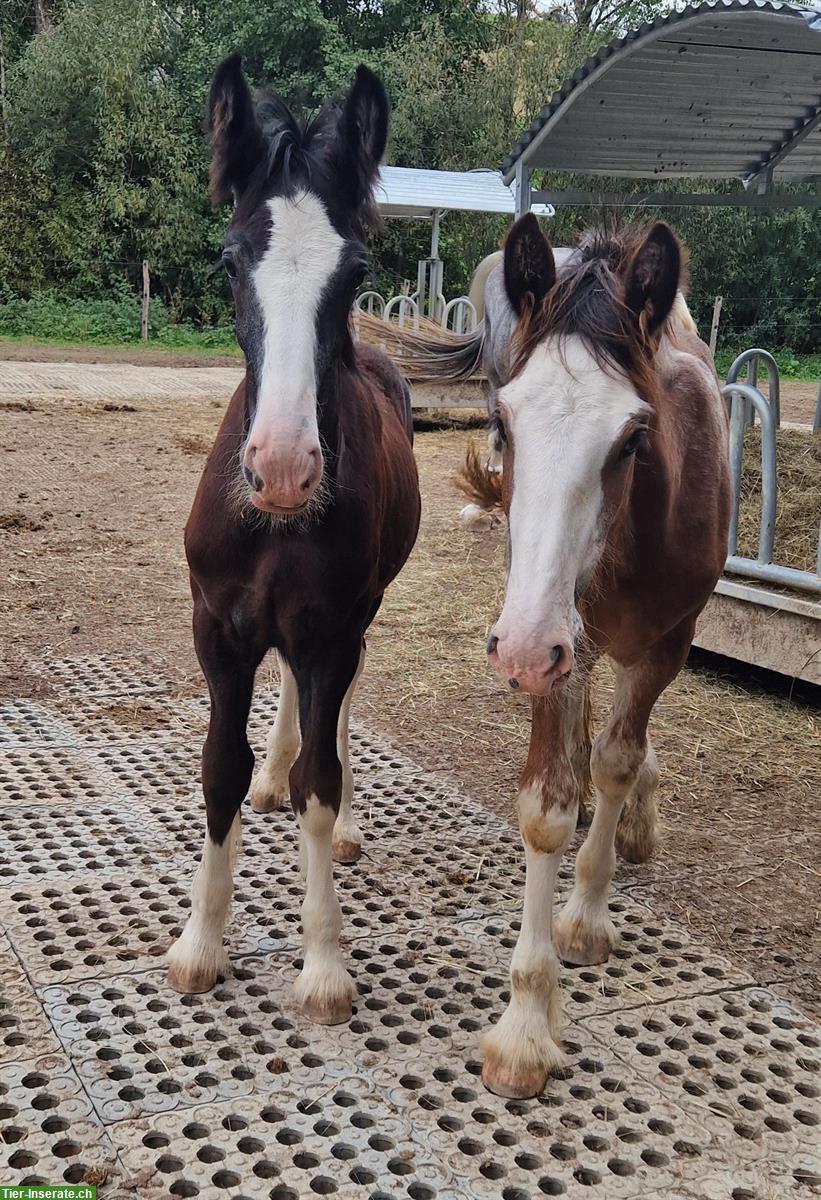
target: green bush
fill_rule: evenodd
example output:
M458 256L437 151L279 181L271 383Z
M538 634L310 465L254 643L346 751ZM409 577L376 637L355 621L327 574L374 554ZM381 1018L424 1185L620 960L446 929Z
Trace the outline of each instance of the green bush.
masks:
M0 337L45 341L110 345L137 344L141 339L141 304L138 298L128 294L124 284L122 294L112 299L84 299L66 296L52 289L24 298L0 289ZM149 310L149 335L152 343L170 348L215 350L233 353L239 352L231 326L198 328L190 324L172 322L172 313L159 298L153 298Z
M50 288L24 298L0 287L0 338L108 345L135 345L140 343L140 298L130 293L126 280L118 280L112 289L116 294L110 299L78 298ZM211 325L198 325L177 320L175 310L156 297L150 301L149 320L150 343L155 346L181 350L239 354L232 324L225 321ZM800 354L790 348L772 349L783 378L821 380L821 354ZM720 378L725 378L734 357L755 342L746 339L716 353L716 367ZM385 275L377 275L374 282L390 293L393 280ZM488 246L492 245L493 227L488 221Z
M239 349L232 329L224 326L200 329L190 325L167 325L157 333L156 337L152 336L152 340L161 345L177 349L189 349L193 351L204 349L239 354Z
M53 289L25 298L0 292L0 336L60 341L118 344L140 341L141 304L138 298L127 295L105 300L68 298ZM168 311L157 297L150 304L149 321L151 332L156 335L165 330L169 323Z

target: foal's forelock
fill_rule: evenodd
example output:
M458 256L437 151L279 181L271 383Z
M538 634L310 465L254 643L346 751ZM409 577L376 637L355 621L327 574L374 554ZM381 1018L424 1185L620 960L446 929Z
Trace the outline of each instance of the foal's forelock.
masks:
M629 247L620 240L599 236L574 254L557 278L554 286L539 304L530 304L522 314L513 336L510 353L510 379L516 378L538 346L550 337L562 357L569 338L579 338L604 374L624 374L641 397L652 402L656 384L654 358L659 339L649 337L626 303L620 270L629 259Z

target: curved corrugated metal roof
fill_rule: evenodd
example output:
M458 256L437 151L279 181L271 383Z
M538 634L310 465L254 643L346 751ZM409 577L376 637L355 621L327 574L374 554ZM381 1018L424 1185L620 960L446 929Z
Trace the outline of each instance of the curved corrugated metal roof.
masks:
M382 166L374 192L380 212L386 217L404 217L431 218L435 211L469 211L489 213L513 213L515 209L514 193L503 181L500 172L488 169L479 169L463 172ZM551 205L533 205L538 215L552 216L554 211Z
M717 0L670 13L608 44L567 79L505 158L502 174L509 182L520 159L530 168L638 178L710 177L746 179L772 166L782 181L821 174L821 10L764 0Z

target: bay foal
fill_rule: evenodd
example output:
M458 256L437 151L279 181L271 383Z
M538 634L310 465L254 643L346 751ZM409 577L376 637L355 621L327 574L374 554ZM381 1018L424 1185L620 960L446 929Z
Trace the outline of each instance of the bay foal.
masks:
M388 585L407 560L417 533L420 509L408 387L384 355L352 343L348 312L366 269L365 226L373 217L372 189L387 136L387 101L380 81L362 66L342 109L327 108L304 128L275 96L255 106L236 55L219 66L210 92L211 190L216 201L233 196L235 206L221 257L235 298L237 335L246 357L246 378L232 398L199 486L184 537L194 599L194 644L211 693L211 716L201 764L207 826L203 855L193 883L191 915L168 956L170 986L182 992L207 991L228 966L222 940L232 894L232 869L240 838L240 806L248 791L254 759L245 733L256 669L269 647L278 653L282 681L280 701L264 764L252 788L252 807L262 812L290 798L298 818L306 893L302 911L304 955L295 995L311 1020L334 1024L350 1017L354 986L338 948L342 913L333 886L332 858L351 862L359 853L360 837L351 813L352 777L347 753L350 698L364 660L364 636Z
M695 334L679 289L680 249L667 225L619 237L592 234L557 273L554 255L530 214L513 226L504 253L504 285L519 322L513 338L509 381L500 391L494 429L503 455L503 473L495 478L509 524L509 565L505 603L488 641L489 660L508 687L533 694L530 750L520 781L518 812L526 859L526 881L521 932L512 957L510 1005L485 1039L484 1081L491 1090L514 1098L540 1093L551 1070L561 1064L558 958L574 964L602 963L615 942L607 901L615 863L614 843L633 862L647 858L654 844L658 771L646 730L653 705L686 660L697 616L711 594L725 562L730 499L725 410L708 350ZM575 885L563 910L552 923L555 877L591 776L596 802L592 823L576 862ZM615 666L615 692L611 716L591 748L587 728L587 682L592 663L606 653Z

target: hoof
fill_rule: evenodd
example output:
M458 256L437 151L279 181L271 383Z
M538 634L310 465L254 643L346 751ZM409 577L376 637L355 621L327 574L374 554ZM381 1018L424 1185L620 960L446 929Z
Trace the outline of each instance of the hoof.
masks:
M501 1097L511 1099L529 1099L541 1094L547 1085L548 1073L544 1068L538 1066L516 1070L509 1066L496 1055L488 1054L482 1067L482 1082L489 1091Z
M642 836L636 836L634 832L617 830L615 844L617 852L623 861L633 864L640 864L648 861L655 851L658 839L655 830L645 831Z
M222 972L215 968L197 967L187 967L172 963L168 964L167 981L169 986L178 993L187 994L197 994L210 991L215 985Z
M555 983L547 995L530 995L518 1002L515 996L497 1024L489 1029L482 1039L481 1048L484 1055L482 1078L484 1085L493 1093L509 1099L525 1099L542 1094L552 1073L564 1070L568 1061L557 1040L560 1032L560 992Z
M359 843L347 840L341 840L332 844L332 857L335 862L341 864L353 864L357 862L361 856L361 844Z
M605 963L609 958L615 939L615 933L612 926L598 926L592 929L584 925L580 919L562 920L561 913L554 924L554 945L559 958L565 964L577 966L590 966Z
M265 813L278 810L289 802L289 790L287 786L283 789L281 785L273 783L260 774L252 782L249 794L251 807L254 812Z
M570 945L565 948L557 943L556 948L559 959L566 965L573 966L586 966L599 965L607 962L610 956L611 948L607 941L592 942L588 945Z
M168 986L181 994L196 994L206 992L212 989L220 977L226 977L230 972L228 956L220 943L214 946L200 940L188 925L168 950L166 957Z
M350 997L346 996L339 997L309 997L302 1001L301 1006L304 1015L313 1023L324 1025L335 1025L347 1023L350 1019L352 1014L352 1002Z
M352 1003L357 994L355 984L341 960L320 968L316 963L308 962L294 984L294 998L305 1016L314 1023L324 1025L342 1024L350 1020L352 1013Z
M476 529L490 529L499 523L499 517L494 511L483 508L476 504L470 503L460 510L459 519L466 527Z

